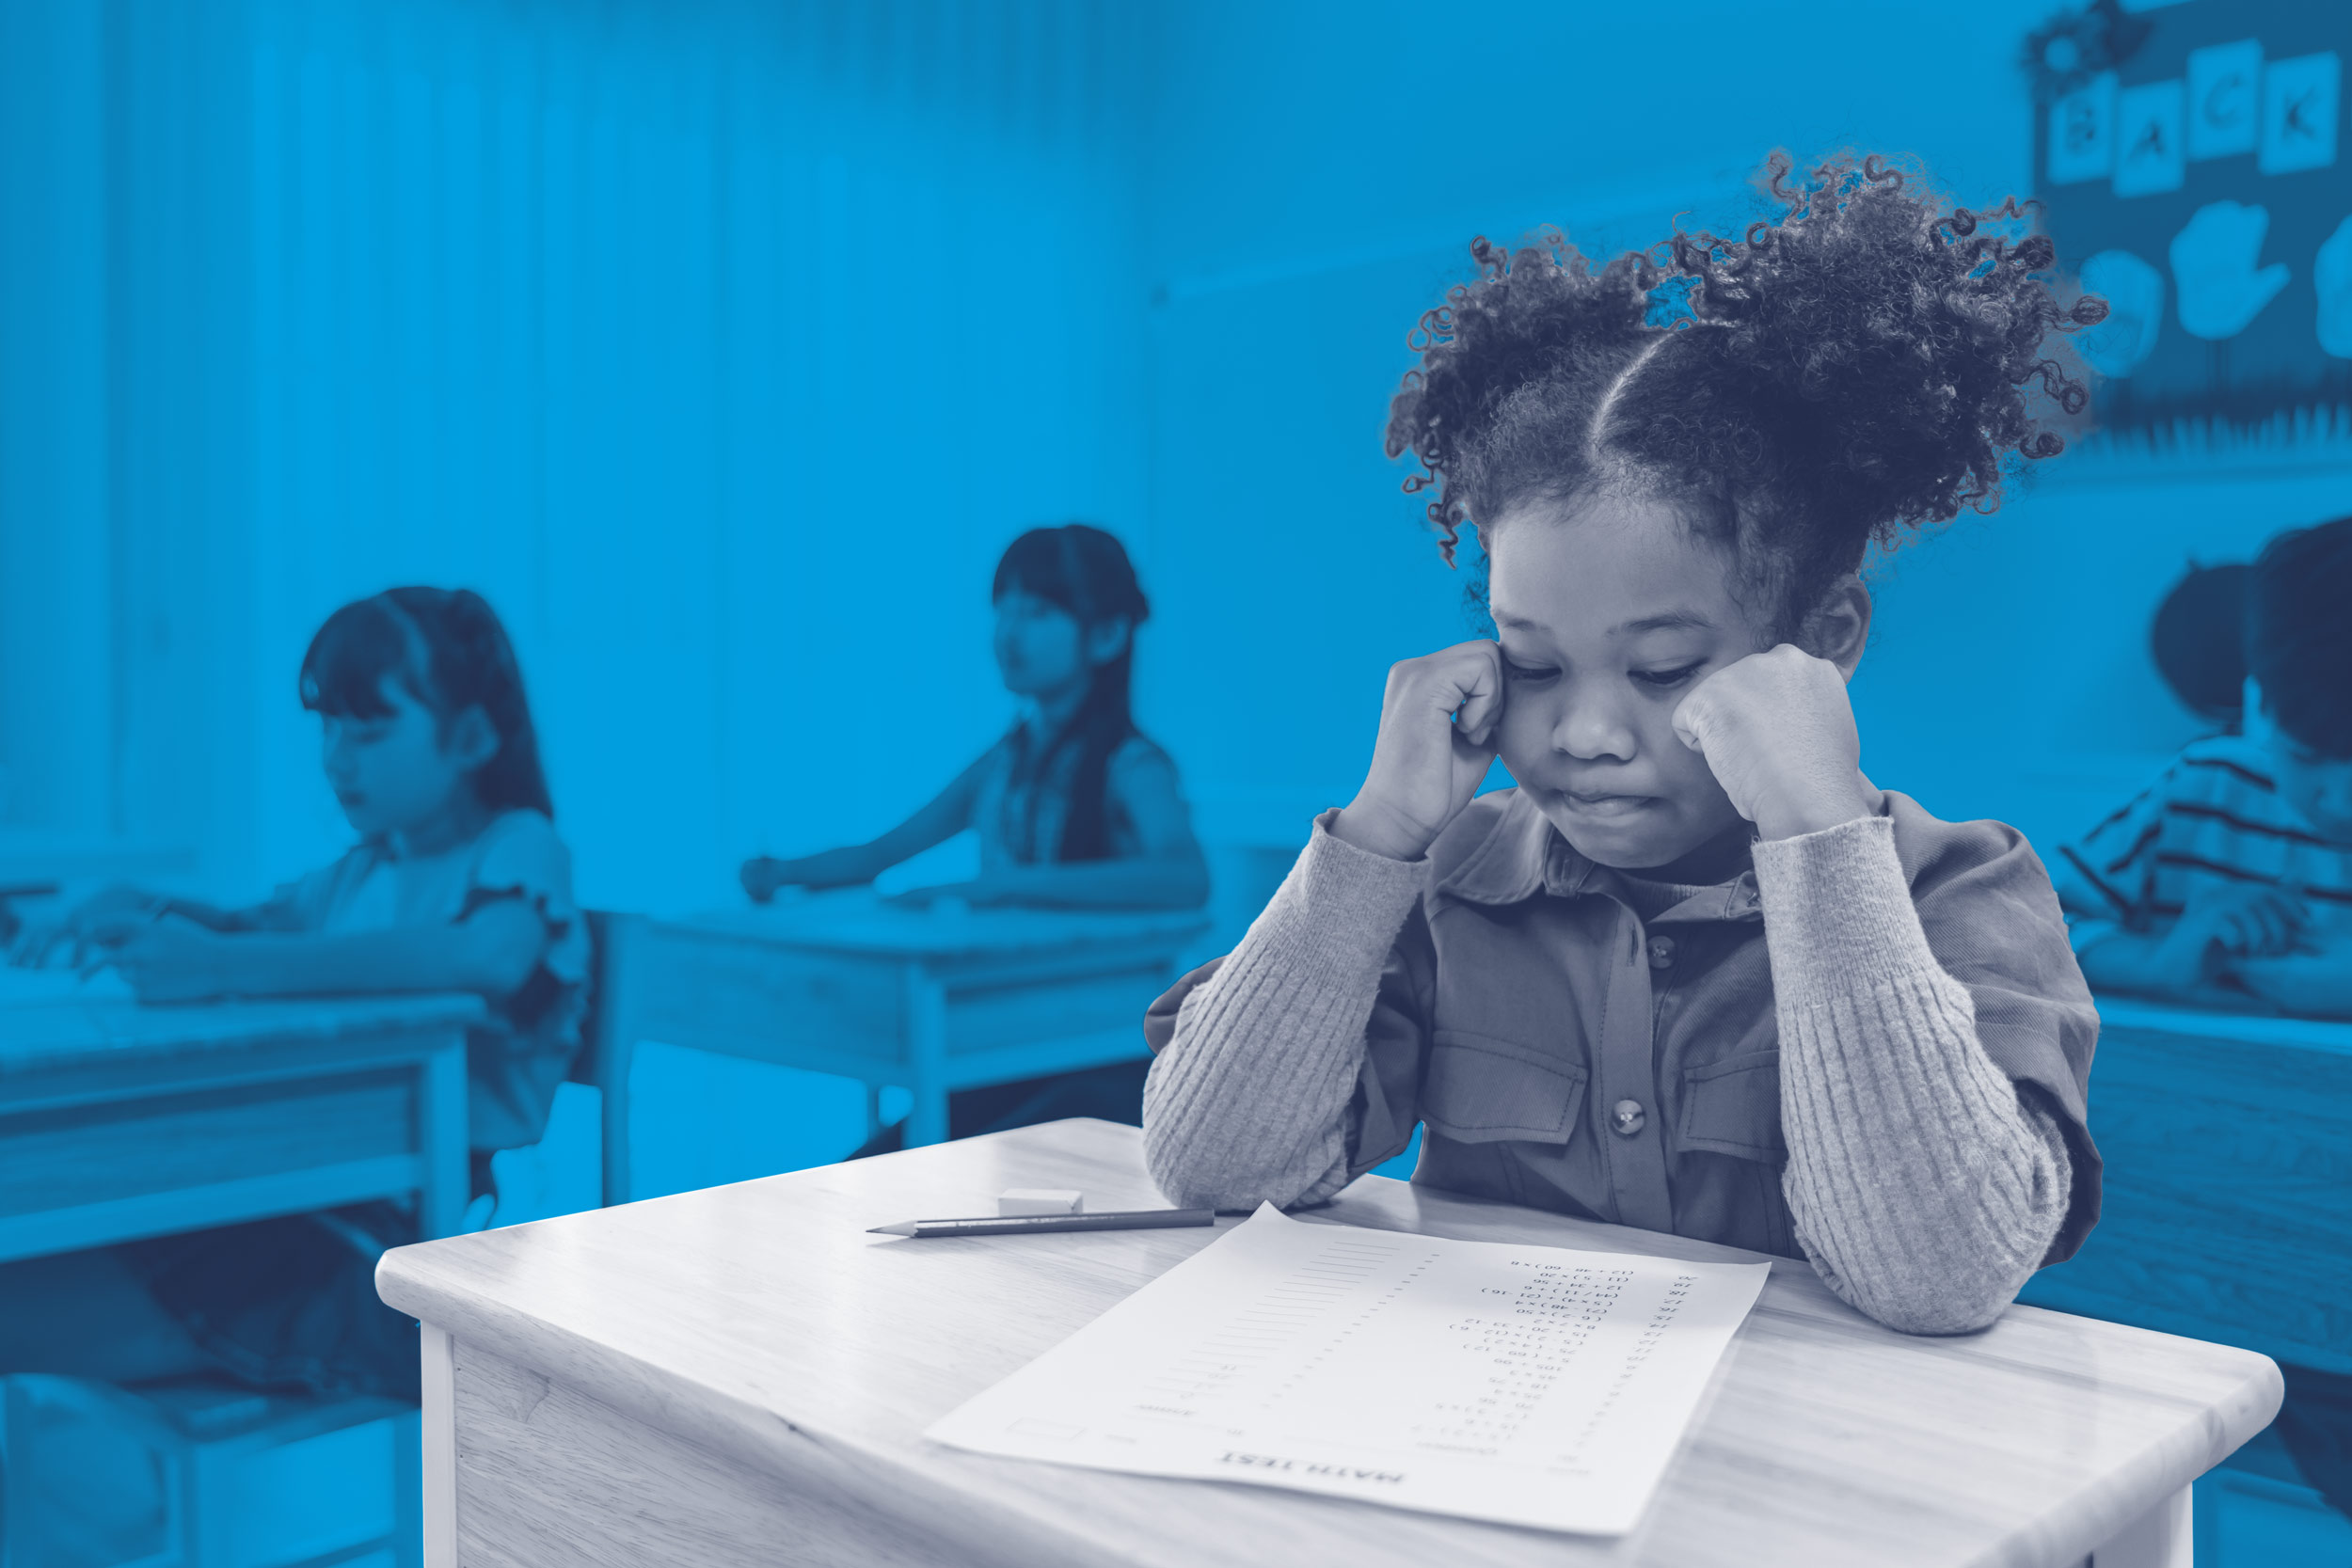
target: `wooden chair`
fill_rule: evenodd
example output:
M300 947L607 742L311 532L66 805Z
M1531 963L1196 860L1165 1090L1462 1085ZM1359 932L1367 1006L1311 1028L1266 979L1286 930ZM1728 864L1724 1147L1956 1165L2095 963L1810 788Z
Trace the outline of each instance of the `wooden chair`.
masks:
M587 1010L582 1022L582 1045L568 1080L598 1089L601 1097L601 1202L608 1207L629 1201L629 1121L628 1085L634 1047L633 1031L625 1023L626 965L631 939L644 917L605 911L586 911L592 951Z

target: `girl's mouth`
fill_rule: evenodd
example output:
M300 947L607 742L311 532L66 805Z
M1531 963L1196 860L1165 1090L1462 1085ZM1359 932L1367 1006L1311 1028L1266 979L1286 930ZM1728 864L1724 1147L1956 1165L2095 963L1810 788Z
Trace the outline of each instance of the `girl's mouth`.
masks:
M1628 817L1656 803L1655 798L1630 795L1572 791L1563 791L1563 798L1569 809L1581 816L1605 820Z

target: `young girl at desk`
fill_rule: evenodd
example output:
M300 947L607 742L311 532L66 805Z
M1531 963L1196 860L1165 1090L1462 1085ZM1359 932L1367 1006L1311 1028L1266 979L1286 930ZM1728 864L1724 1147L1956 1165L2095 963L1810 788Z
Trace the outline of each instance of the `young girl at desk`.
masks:
M1135 727L1130 701L1135 634L1149 610L1129 558L1114 535L1083 524L1027 531L1006 550L993 577L994 653L1006 688L1023 701L1025 712L1015 726L909 819L871 842L789 860L756 858L740 868L745 891L763 903L787 884L822 889L856 885L969 828L977 834L981 866L977 879L902 893L899 902L919 905L952 897L970 905L1087 909L1191 909L1206 902L1209 881L1171 758ZM1143 1063L1122 1064L958 1092L949 1098L949 1132L958 1137L1072 1116L1138 1120ZM899 1130L887 1127L857 1155L898 1148Z
M1806 1259L1833 1291L1905 1332L1963 1332L1991 1323L2037 1266L2071 1256L2097 1213L2098 1164L2083 1123L2096 1020L2043 869L2018 832L1995 822L1947 823L1864 778L1846 686L1864 652L1873 602L1857 573L1870 544L1992 502L2013 460L2055 454L2026 394L2078 411L2087 394L2050 357L2049 333L2103 317L2096 299L2063 308L2037 277L2054 260L2047 238L1996 239L2015 209L1961 210L1878 161L1842 158L1791 187L1777 158L1771 184L1788 211L1736 240L1684 235L1594 270L1554 232L1513 255L1473 241L1481 275L1423 318L1388 429L1388 450L1421 459L1448 556L1465 525L1484 547L1495 639L1469 641L1393 667L1365 782L1351 804L1319 818L1299 863L1235 953L1183 980L1146 1023L1162 1049L1146 1089L1149 1168L1175 1202L1225 1208L1320 1202L1426 1132L1415 1180L1484 1197ZM1473 798L1498 755L1518 786Z
M492 609L472 592L404 587L343 607L318 631L300 668L299 699L323 719L325 774L359 843L257 907L232 911L121 889L77 911L65 935L105 955L144 1001L384 991L474 991L490 1004L490 1018L468 1038L469 1110L477 1187L485 1190L490 1151L536 1143L577 1048L589 956L516 657ZM375 1299L372 1270L382 1248L416 1239L412 1217L382 1204L169 1237L0 1268L0 1371L43 1370L130 1381L203 1370L226 1370L256 1385L414 1394L418 1370L414 1326Z
M876 840L794 859L755 858L741 867L741 882L754 899L764 902L787 884L818 889L857 885L967 829L977 830L981 867L977 879L900 894L900 901L918 905L951 896L967 904L1068 908L1188 909L1203 904L1209 892L1204 860L1192 834L1175 765L1133 721L1130 697L1135 635L1149 609L1127 555L1114 535L1084 524L1029 530L1009 546L994 572L994 652L1004 684L1025 709L1014 727L912 816Z

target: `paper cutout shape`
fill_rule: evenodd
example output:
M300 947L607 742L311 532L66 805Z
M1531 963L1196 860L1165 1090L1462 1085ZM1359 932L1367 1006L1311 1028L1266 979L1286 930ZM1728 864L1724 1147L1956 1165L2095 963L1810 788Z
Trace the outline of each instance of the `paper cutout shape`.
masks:
M2185 169L2185 84L2180 78L2122 89L2118 101L2113 193L2120 198L2169 192L2181 188Z
M2151 355L2158 340L2164 310L2166 288L2163 274L2153 265L2131 251L2112 249L2097 253L2083 263L2078 278L2084 291L2106 298L2110 314L2099 325L2084 329L2074 340L2084 356L2099 373L2115 378L2126 377Z
M2258 39L2191 50L2186 66L2186 157L2193 161L2256 151L2262 126L2263 48Z
M2352 216L2345 217L2318 249L2314 259L2313 282L2317 297L2317 338L2322 350L2333 357L2352 358Z
M2118 80L2114 71L2100 73L2079 90L2058 99L2052 106L2049 122L2048 180L2054 185L2107 178L2113 167Z
M2265 74L2263 129L2257 166L2262 174L2272 175L2331 166L2336 160L2340 87L2340 60L2332 51L2271 61Z
M2266 208L2226 200L2201 206L2169 245L2181 325L2191 336L2209 341L2226 340L2241 332L2284 286L2290 275L2284 263L2256 266L2270 220Z

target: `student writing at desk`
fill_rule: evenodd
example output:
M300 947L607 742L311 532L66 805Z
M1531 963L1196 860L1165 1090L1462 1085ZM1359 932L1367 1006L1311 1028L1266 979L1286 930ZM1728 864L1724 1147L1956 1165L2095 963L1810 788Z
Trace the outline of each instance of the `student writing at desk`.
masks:
M1514 255L1474 241L1481 275L1422 321L1418 367L1393 401L1387 444L1425 463L1444 539L1470 525L1486 551L1496 641L1471 641L1393 667L1364 785L1348 807L1319 819L1296 866L1235 953L1182 981L1146 1025L1164 1045L1147 1085L1145 1143L1152 1174L1177 1204L1316 1203L1426 1132L1417 1182L1807 1259L1834 1291L1880 1322L1914 1333L1971 1331L1994 1320L2036 1267L2072 1255L2096 1214L2100 1166L2084 1127L2096 1019L2044 871L2018 832L1994 822L1947 823L1864 779L1845 684L1865 650L1872 600L1856 574L1867 545L1993 497L2008 454L2054 455L2020 388L2037 374L2070 410L2087 394L2047 363L2052 329L2102 317L2096 299L2063 308L2032 274L2053 262L2046 238L2006 242L1911 178L1869 158L1772 182L1789 210L1739 240L1676 235L1667 267L1633 251L1595 271L1553 231ZM1472 799L1498 754L1518 786Z
M1172 759L1136 728L1130 706L1135 637L1150 610L1126 552L1112 534L1085 524L1030 530L1012 542L995 570L993 650L1006 689L1023 701L1025 712L1014 727L912 816L877 839L794 859L755 858L739 873L747 894L763 903L787 885L821 889L857 885L968 829L977 833L981 870L974 880L901 893L898 902L920 905L949 897L975 906L1027 906L1067 909L1191 909L1206 903L1209 882ZM950 1098L952 1137L1076 1115L1136 1122L1145 1063L1137 1061L1025 1083L964 1090ZM888 1131L861 1153L897 1147L897 1130Z
M360 842L344 855L249 910L222 910L125 889L100 895L46 940L102 954L147 1001L392 990L479 992L493 1015L469 1037L469 1112L478 1185L486 1185L489 1151L537 1142L577 1047L589 957L585 926L572 900L568 855L555 832L534 731L513 648L489 605L471 592L404 587L340 609L316 634L300 670L300 700L322 717L326 775ZM416 1396L418 1367L415 1326L376 1299L372 1272L383 1248L416 1239L413 1217L382 1204L172 1236L0 1267L0 1369L131 1380L222 1370L257 1386Z
M2242 733L2192 742L2147 790L2060 853L2058 879L2084 972L2095 987L2216 1005L2259 1004L2311 1016L2352 1016L2352 516L2280 535L2268 544L2246 582Z
M2352 1018L2352 516L2274 537L2244 579L2242 659L2223 641L2212 651L2229 665L2201 680L2207 689L2242 678L2242 732L2193 741L2148 789L2061 852L2056 873L2083 971L2096 987L2202 1006ZM2290 1365L2279 1432L2307 1479L2341 1512L2352 1514L2352 1379Z

